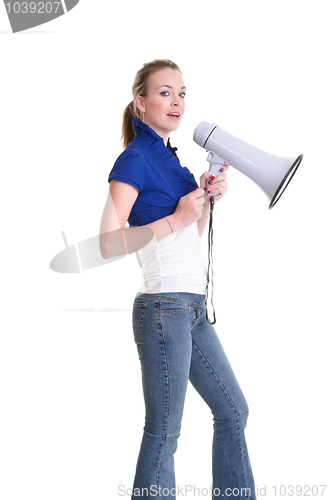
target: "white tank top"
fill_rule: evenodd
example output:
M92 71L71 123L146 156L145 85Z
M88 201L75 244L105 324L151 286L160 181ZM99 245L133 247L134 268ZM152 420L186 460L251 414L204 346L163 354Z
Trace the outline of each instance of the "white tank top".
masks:
M207 281L206 272L206 265L202 254L197 222L196 220L194 223L187 227L160 239L152 243L138 251L142 265L143 282L138 289L138 293L186 292L201 294L205 294Z

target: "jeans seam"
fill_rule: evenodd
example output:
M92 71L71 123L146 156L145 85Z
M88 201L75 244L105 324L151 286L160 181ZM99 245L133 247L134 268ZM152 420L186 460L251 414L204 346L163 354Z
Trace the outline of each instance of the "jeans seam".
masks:
M143 323L145 315L147 305L149 304L147 303L136 303L135 302L134 307L140 307L142 308L140 321L135 339L136 344L137 343L140 342L141 338Z
M160 314L158 314L158 320L160 328L162 340L162 347L165 364L165 375L167 383L166 385L167 389L166 400L165 421L164 426L164 433L162 438L161 447L159 454L157 466L156 479L157 488L159 484L160 462L166 437L168 421L169 413L170 390L169 381L168 366L166 353L165 348L165 343L163 342L161 322L160 319ZM159 309L160 303L161 302L157 301L158 313Z
M161 300L157 300L156 302L156 306L158 310L158 323L160 334L161 343L164 344L164 338L161 319L160 301Z
M242 416L249 413L249 410L246 411L242 413L238 414L238 417Z
M197 315L197 308L194 308L194 320L191 328L195 328L194 327L197 323L201 315L201 311L202 312L200 309L198 316Z
M189 311L191 308L189 305L188 307L183 309L179 309L171 310L173 309L167 310L160 310L160 314L177 314Z

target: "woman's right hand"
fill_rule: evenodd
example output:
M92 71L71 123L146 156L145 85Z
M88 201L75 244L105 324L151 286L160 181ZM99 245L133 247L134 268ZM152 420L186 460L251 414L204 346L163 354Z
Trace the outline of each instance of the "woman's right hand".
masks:
M196 188L195 190L180 198L180 199L173 215L175 220L174 222L175 230L184 228L190 225L202 217L203 205L206 199L203 197L205 190L201 188Z

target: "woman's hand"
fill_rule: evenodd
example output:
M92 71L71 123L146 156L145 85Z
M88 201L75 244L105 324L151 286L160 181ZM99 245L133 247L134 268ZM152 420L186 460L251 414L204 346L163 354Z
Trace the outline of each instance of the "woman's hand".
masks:
M174 216L174 226L175 230L181 229L190 225L201 217L204 208L203 205L205 201L204 195L205 191L203 188L196 188L195 190L180 198L174 214L171 215Z
M200 178L200 188L203 188L205 192L204 196L208 199L208 197L206 194L208 192L212 194L216 194L216 196L213 196L214 202L216 202L222 198L227 191L228 187L228 183L226 182L227 176L226 172L230 165L225 165L223 168L223 172L214 177L210 172L205 172ZM211 185L207 186L207 182L209 180L210 184Z

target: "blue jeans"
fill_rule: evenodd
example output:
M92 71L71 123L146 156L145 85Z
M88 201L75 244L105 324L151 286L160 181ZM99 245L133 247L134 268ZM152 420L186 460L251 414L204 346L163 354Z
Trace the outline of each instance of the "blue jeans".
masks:
M177 442L180 432L186 391L189 380L210 408L213 415L214 429L212 448L212 498L216 500L229 496L235 499L243 499L256 500L254 482L244 434L248 415L248 406L214 328L206 319L206 295L175 292L174 293L138 294L135 299L133 309L133 333L141 364L143 389L146 412L144 431L137 463L133 489L132 499L151 499L156 496L171 500L176 498L175 487L174 454L177 448Z

